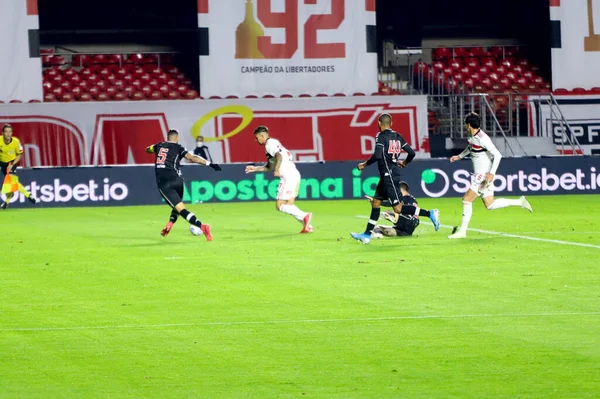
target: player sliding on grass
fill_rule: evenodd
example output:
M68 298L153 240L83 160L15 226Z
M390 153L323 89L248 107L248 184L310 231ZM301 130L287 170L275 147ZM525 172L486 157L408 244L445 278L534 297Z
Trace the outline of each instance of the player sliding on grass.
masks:
M380 175L380 179L377 186L372 206L371 214L364 233L350 233L353 238L365 244L369 243L371 238L371 234L380 216L380 208L383 201L387 200L397 215L406 214L402 210L403 206L398 186L397 178L400 174L400 168L404 168L415 157L415 153L401 135L391 129L392 123L392 118L388 113L382 113L378 120L379 132L376 137L375 151L369 160L359 164L357 168L362 171L365 167L377 162ZM432 212L429 215L437 231L439 227L438 211ZM405 160L400 161L399 157L403 149L408 154Z
M181 160L184 158L191 162L200 164L211 167L216 171L220 171L221 167L217 164L212 163L201 157L191 154L182 146L178 144L179 138L179 134L177 130L172 129L167 132L167 141L158 143L150 146L146 148L146 153L155 153L155 173L158 190L167 203L172 209L169 221L165 228L161 231L161 235L166 237L169 233L179 214L191 224L200 228L208 241L212 241L212 235L210 229L210 225L201 223L194 214L186 209L182 201L184 190L184 181L181 176L180 165Z
M400 181L399 186L401 195L402 209L402 214L398 215L393 211L385 211L381 216L385 219L393 223L393 226L376 225L372 231L371 238L393 237L406 236L411 236L420 223L419 216L428 216L434 223L434 228L436 221L439 223L439 212L436 208L429 211L422 209L418 206L418 201L409 193L409 186L405 181ZM387 201L383 201L381 205L389 208L392 205ZM372 203L374 199L369 196L364 196Z
M484 204L488 210L493 210L513 206L518 206L533 212L533 210L527 199L523 196L518 199L508 199L502 198L494 199L494 188L493 181L501 160L502 156L488 135L481 130L481 118L475 113L469 113L465 119L465 126L468 133L468 145L466 149L458 155L450 158L450 162L455 162L464 158L470 154L473 164L474 174L471 187L463 197L463 207L462 222L459 228L455 227L452 234L447 238L453 239L466 238L466 233L472 214L472 204L478 196L481 196Z
M280 181L276 199L276 207L278 211L291 215L298 221L304 225L300 233L310 233L314 230L310 223L312 219L312 213L307 213L300 210L295 204L295 199L298 194L301 176L294 163L290 151L283 147L279 141L269 137L269 132L267 126L258 126L254 131L255 139L258 144L265 147L267 160L267 164L260 166L247 165L245 171L247 173L262 172L273 171L275 177L280 177Z

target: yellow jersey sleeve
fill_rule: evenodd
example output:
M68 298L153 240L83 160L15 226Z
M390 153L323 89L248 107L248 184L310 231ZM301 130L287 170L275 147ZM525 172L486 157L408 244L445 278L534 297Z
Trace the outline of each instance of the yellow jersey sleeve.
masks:
M14 141L15 149L15 151L17 155L23 154L24 150L22 145L19 139L13 137L13 142L11 142L12 145Z

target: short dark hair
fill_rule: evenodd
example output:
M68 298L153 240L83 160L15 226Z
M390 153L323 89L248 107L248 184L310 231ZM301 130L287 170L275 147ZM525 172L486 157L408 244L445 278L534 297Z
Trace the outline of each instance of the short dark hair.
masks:
M475 129L479 129L481 126L481 119L479 115L473 112L470 112L465 118L465 124L467 124L471 126L471 127Z
M196 137L196 140L200 139L204 140L204 137L200 135Z
M408 184L404 181L401 181L399 185L400 189L406 191L406 192L410 192L410 188Z
M391 125L392 121L391 115L388 114L388 113L384 113L380 115L378 119L380 123L387 126Z
M2 130L3 134L6 128L10 128L13 129L12 125L8 124L4 124L2 128Z
M179 132L175 129L170 129L167 134L167 138L169 139L173 137L174 136L178 136L179 134Z
M269 131L267 127L263 125L259 125L261 126L256 127L254 131L254 134L264 133L268 133Z

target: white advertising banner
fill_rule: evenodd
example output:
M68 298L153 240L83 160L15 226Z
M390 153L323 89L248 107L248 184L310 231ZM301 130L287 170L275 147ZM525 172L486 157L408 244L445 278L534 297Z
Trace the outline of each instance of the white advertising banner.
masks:
M0 0L0 101L5 102L16 100L24 102L43 99L42 80L42 63L37 53L34 59L30 53L30 34L39 29L39 24L37 8L37 0Z
M584 154L600 154L600 96L584 95L586 96L554 96L560 109L560 113L556 105L551 105L546 97L533 96L530 100L530 110L532 117L532 130L531 135L541 137L551 137L559 152L565 154L572 154L573 150L570 142L578 142ZM571 133L562 121L561 114L571 129Z
M421 157L429 157L426 96L387 96L357 97L281 99L165 101L74 103L8 104L0 105L0 124L9 123L14 126L14 133L25 146L24 166L67 166L90 165L139 164L152 163L154 159L144 151L146 146L164 140L169 127L180 131L180 142L192 151L197 135L203 135L213 161L222 163L260 162L265 159L265 150L254 142L253 129L259 125L267 125L273 137L278 138L293 154L296 161L329 161L366 159L373 153L378 117L383 111L392 114L394 127Z
M554 89L562 88L571 90L577 87L588 89L600 86L600 0L550 0L550 14L553 28L552 47L552 80Z
M342 93L349 95L356 93L370 94L377 91L377 53L375 37L375 0L199 0L199 27L208 30L208 54L200 56L200 92L203 97L284 95L309 95Z

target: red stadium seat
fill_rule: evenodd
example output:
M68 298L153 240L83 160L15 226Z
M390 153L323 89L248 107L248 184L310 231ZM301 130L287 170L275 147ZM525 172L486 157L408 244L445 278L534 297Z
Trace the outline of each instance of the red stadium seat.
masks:
M164 98L163 94L159 91L154 91L150 94L149 99L152 100L161 100Z
M146 94L140 91L135 91L131 96L132 99L135 100L144 100L147 98Z
M48 93L44 94L44 102L54 102L56 101L56 97L55 94L51 93Z
M502 65L495 67L495 72L498 74L503 75L507 73L508 72L508 68Z
M69 81L62 81L64 82L60 82L60 87L62 87L65 92L70 92L73 86L71 82Z
M173 100L178 99L182 96L181 95L178 91L170 91L167 95L166 97L169 99Z
M99 76L94 74L87 77L87 81L91 84L95 84L102 79L100 79L100 76Z
M81 87L77 86L76 86L71 89L71 93L73 94L76 99L79 99L83 93L83 89Z
M451 55L451 51L447 48L437 48L432 50L432 56L433 60L438 60L450 57Z
M85 54L77 54L72 57L71 64L72 67L86 67L90 65L90 56Z
M106 93L102 93L104 92L100 93L94 98L98 101L109 101L111 100L110 96Z
M129 98L125 93L121 92L118 92L112 95L112 99L116 101L124 101L129 100Z
M584 88L580 87L579 87L575 87L572 91L573 93L578 94L585 94L589 92Z
M92 95L88 93L82 93L79 97L78 101L86 102L93 101L94 99Z
M126 64L132 64L137 65L141 64L141 63L143 59L144 58L142 54L130 54L130 55L122 61Z
M116 90L121 91L128 85L121 79L117 79L112 82L112 85Z
M167 85L165 84L161 84L163 85L158 86L158 90L162 93L163 93L164 96L168 95L169 92L171 92L171 88Z
M153 90L152 89L149 85L143 85L140 89L140 90L147 98L150 97L151 94Z
M63 102L71 102L75 101L75 97L70 93L65 93L60 97L60 101Z
M87 91L92 97L97 98L97 97L100 93L100 89L98 87L94 86L90 86L88 90Z
M108 56L104 54L95 54L91 56L91 61L90 59L91 64L102 65L104 65L108 63Z
M41 101L37 99L31 99L33 100L29 100L28 103L40 103Z
M111 85L107 86L105 90L103 91L106 93L113 98L115 97L113 96L121 91L117 90L114 86L109 86Z
M496 63L495 59L491 58L484 58L480 65L484 66L490 68L490 69L496 67Z
M188 99L194 99L199 98L199 95L197 91L193 90L187 90L189 91L185 94L185 98Z

